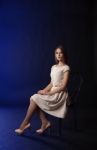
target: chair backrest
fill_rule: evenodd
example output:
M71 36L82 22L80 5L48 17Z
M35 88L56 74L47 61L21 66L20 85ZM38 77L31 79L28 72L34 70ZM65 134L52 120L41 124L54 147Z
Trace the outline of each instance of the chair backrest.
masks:
M77 102L80 91L82 86L83 80L83 78L81 74L79 73L71 73L70 76L70 78L67 89L68 89L69 97L67 100L67 106L71 106L72 105L76 102Z

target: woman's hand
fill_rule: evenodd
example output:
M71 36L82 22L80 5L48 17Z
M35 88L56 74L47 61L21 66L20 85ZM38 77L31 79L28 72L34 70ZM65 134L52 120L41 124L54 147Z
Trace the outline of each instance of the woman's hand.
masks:
M57 92L52 91L40 90L36 93L43 95L52 95L56 93Z
M36 93L43 95L45 95L49 92L48 91L44 90L40 90Z
M51 91L49 92L47 92L46 95L52 95L56 93Z

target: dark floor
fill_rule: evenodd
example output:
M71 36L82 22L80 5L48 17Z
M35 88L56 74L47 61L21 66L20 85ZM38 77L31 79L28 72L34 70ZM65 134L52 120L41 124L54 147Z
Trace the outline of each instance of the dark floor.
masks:
M18 127L24 117L25 113L26 113L26 109L25 107L21 108L17 107L1 107L0 110L0 150L33 150L41 150L39 149L46 150L96 150L97 148L97 125L96 121L97 119L95 115L95 114L97 111L93 109L94 110L81 109L76 123L76 129L75 126L75 122L74 124L75 119L73 115L72 116L70 111L67 117L65 121L64 119L63 129L61 135L62 136L58 136L56 129L58 121L54 118L50 118L53 125L52 129L52 133L51 136L47 130L43 135L39 135L35 133L35 130L40 126L39 121L39 120L36 114L33 115L33 119L31 120L32 128L31 130L26 130L24 134L25 135L20 136L16 135L14 131L14 129ZM71 115L72 117L69 116ZM55 128L54 126L55 124Z

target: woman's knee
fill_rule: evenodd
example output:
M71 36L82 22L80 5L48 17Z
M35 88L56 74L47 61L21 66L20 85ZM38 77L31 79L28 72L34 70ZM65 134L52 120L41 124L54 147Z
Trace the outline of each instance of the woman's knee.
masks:
M33 97L35 99L37 99L38 94L35 94L30 97L30 101L33 101Z
M30 98L30 103L32 100L32 95Z

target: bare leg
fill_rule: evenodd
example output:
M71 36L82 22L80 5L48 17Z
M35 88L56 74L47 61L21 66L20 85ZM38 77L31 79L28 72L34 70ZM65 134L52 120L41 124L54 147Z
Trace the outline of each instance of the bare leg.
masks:
M49 127L51 126L50 121L48 121L46 117L44 112L40 109L38 110L40 118L40 119L42 123L42 124L40 128L41 129L36 130L36 132L40 134L44 132L44 130L45 130Z
M39 113L40 119L42 123L42 125L46 123L47 122L49 121L47 119L44 112L40 109L39 108Z
M21 125L20 124L20 129L24 129L24 127L30 122L33 112L36 110L37 106L37 105L33 100L31 101L29 106L25 117Z
M33 101L31 101L29 106L25 117L19 128L15 130L16 133L21 134L23 133L25 129L27 129L30 125L30 123L29 123L32 117L34 111L37 110L38 107L36 103L32 100ZM44 113L39 109L40 118L42 123L41 128L37 130L37 133L41 133L39 134L43 133L43 131L47 129L49 126L50 128L50 123L47 119Z

